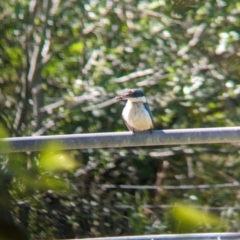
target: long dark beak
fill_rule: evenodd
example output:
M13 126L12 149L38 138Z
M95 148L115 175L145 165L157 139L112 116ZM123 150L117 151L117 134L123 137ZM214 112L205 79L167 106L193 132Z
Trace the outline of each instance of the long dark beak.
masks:
M128 99L128 98L133 96L133 92L130 91L126 93L127 94L117 96L115 99L118 100L124 100Z
M127 99L123 96L125 95L118 95L120 96L116 96L115 99L116 100L123 100Z

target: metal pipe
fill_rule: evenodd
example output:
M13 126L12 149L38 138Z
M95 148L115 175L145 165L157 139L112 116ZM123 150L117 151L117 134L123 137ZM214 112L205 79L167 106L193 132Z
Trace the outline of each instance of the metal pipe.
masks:
M197 239L206 240L228 240L232 239L239 240L240 238L240 233L195 233L191 234L171 234L155 235L135 236L112 237L92 238L86 238L81 240L167 240L165 239L172 240L199 240Z
M23 137L5 138L0 140L0 152L14 152L37 151L43 150L48 144L59 143L59 148L63 150L97 148L118 148L123 147L146 146L176 145L189 144L198 144L221 143L233 143L240 142L240 127L224 127L220 128L203 128L187 129L165 130L156 130L152 133L148 132L141 132L133 134L132 132L119 132L99 133L79 134L63 135L41 136Z

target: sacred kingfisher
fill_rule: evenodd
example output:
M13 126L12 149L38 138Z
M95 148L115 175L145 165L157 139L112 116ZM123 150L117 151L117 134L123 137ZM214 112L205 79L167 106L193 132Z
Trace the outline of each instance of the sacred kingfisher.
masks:
M127 100L127 102L124 108L122 113L122 117L128 129L134 133L144 131L148 131L152 132L153 126L153 116L149 107L146 101L145 95L144 94L142 90L138 89L134 89L129 91L125 94L116 97L116 100Z

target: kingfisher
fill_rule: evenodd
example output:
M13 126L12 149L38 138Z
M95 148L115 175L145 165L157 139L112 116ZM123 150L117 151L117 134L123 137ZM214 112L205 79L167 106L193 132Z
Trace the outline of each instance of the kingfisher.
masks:
M129 90L126 94L122 95L116 97L116 100L127 100L127 102L122 112L122 117L128 129L134 133L137 132L146 131L150 131L152 134L153 126L153 116L149 107L146 101L146 98L142 90L138 89L132 89L134 90Z

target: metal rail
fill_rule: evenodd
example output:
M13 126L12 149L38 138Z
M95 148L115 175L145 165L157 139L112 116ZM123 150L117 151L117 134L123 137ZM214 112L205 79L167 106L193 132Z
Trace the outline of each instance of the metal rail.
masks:
M198 239L205 240L234 240L240 240L240 233L196 233L192 234L172 234L156 235L136 236L113 237L91 238L86 238L82 240L167 240L200 240Z
M174 145L191 144L227 143L233 143L240 142L240 127L225 127L223 128L208 128L167 130L157 130L152 133L146 132L135 133L127 132L101 133L79 134L63 135L41 136L23 137L5 138L0 140L0 152L14 152L37 151L42 151L47 144L59 143L59 148L63 150L97 148L116 148L123 147L146 146Z

